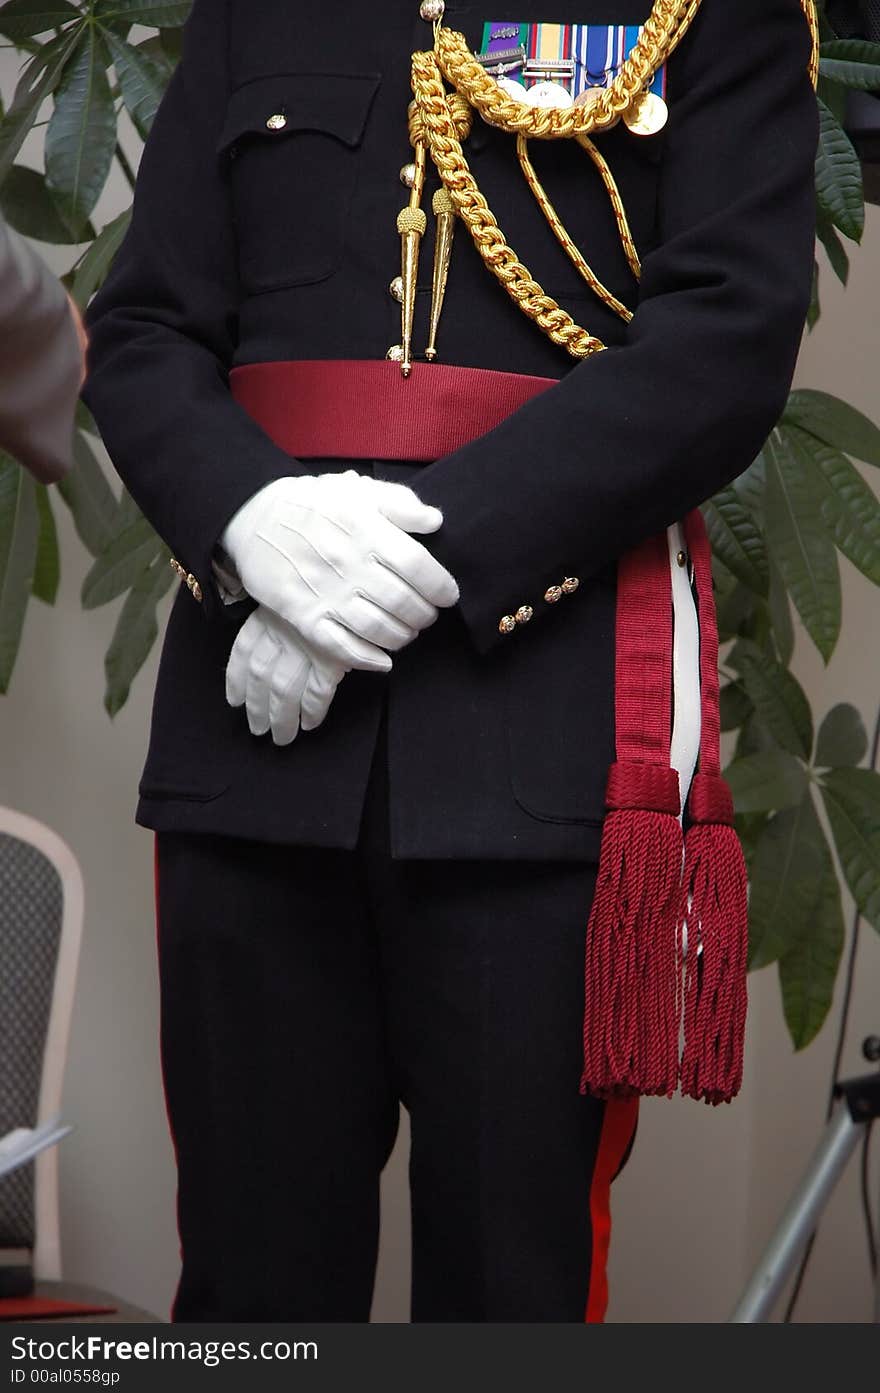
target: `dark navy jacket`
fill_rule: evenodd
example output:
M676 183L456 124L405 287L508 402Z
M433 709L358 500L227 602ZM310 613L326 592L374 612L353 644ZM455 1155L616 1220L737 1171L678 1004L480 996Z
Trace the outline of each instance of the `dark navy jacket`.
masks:
M624 259L607 196L589 159L573 142L532 142L533 161L563 221L602 279L637 312L628 326L598 303L561 251L520 174L512 138L478 120L464 150L508 241L548 292L610 347L576 365L519 311L481 262L464 227L458 229L439 345L443 361L555 377L559 383L469 445L425 466L362 464L383 477L407 479L446 519L428 544L459 580L462 601L396 657L390 678L355 672L345 678L324 726L282 749L250 735L243 713L224 703L224 669L232 641L252 602L224 607L212 582L211 555L229 517L266 481L317 467L285 455L229 396L227 373L236 364L293 358L380 358L400 338L399 307L387 290L400 265L395 216L406 199L397 172L410 156L406 127L412 49L432 44L416 0L329 4L324 0L196 0L183 55L142 156L131 229L87 317L92 339L86 396L122 479L185 569L200 580L202 604L181 586L166 635L138 816L147 826L321 845L353 846L383 703L388 698L393 843L399 857L593 858L598 854L607 766L613 758L615 559L630 546L683 516L747 468L783 409L811 292L817 104L808 76L809 32L798 0L706 0L668 67L669 121L662 134L642 139L620 125L596 138L620 186L644 269L637 286ZM478 47L484 20L641 23L649 0L484 0L446 6L446 20ZM431 256L425 239L415 348L425 341ZM504 638L498 619L531 603L534 620ZM542 595L564 576L579 576L579 591L550 606ZM265 119L282 106L289 119L282 133L268 131Z

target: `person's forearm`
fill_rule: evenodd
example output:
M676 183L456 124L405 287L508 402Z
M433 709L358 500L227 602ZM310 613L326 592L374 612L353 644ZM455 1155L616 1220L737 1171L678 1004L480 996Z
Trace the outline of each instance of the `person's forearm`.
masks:
M60 282L21 237L0 220L0 446L46 484L60 479L71 467L75 409L83 372L82 346L67 294Z

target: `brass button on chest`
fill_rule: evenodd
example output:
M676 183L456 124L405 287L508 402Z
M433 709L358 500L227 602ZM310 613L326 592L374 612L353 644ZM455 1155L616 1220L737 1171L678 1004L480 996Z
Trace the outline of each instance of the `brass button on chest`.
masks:
M284 129L287 124L287 117L282 113L274 113L268 117L265 123L267 128L271 131L279 131Z

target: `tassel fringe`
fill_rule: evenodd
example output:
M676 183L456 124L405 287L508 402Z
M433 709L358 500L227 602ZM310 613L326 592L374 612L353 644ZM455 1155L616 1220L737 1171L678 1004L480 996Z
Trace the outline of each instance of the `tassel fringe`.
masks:
M587 929L585 980L584 1065L579 1092L607 1098L635 1094L672 1096L677 1083L681 985L681 964L677 938L683 847L681 824L674 815L637 808L613 809L606 815L594 898Z
M681 1092L712 1105L730 1101L741 1088L747 1003L748 913L746 868L739 837L732 826L721 823L696 823L689 827L684 840L685 864L678 918L678 937L681 942L683 921L687 922L687 944L684 998L684 1046L681 1065Z

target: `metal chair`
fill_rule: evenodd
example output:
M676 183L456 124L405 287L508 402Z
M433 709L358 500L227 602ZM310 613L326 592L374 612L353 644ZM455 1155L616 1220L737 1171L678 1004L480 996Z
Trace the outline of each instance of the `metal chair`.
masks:
M0 1136L16 1127L38 1125L59 1112L83 923L84 901L82 875L72 851L50 828L19 812L0 807ZM0 1180L0 1255L3 1261L6 1290L28 1291L33 1280L58 1281L61 1275L57 1147L52 1146L30 1162Z

